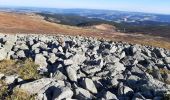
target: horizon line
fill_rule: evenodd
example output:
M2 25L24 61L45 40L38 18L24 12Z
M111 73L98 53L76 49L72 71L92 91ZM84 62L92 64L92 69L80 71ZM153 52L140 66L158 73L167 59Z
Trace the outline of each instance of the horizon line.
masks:
M113 11L126 12L135 13L139 13L152 14L165 15L170 15L170 13L162 13L148 12L140 11L142 12L138 11L134 11L126 10L110 9L106 9L94 8L78 8L74 7L76 8L71 7L65 8L67 7L62 7L58 8L54 7L47 7L33 6L22 6L8 5L0 5L0 8L4 8L2 7L7 8L13 7L14 8L38 8L51 9L67 9L65 10L69 9L67 10L72 9L76 9L89 10L100 10Z

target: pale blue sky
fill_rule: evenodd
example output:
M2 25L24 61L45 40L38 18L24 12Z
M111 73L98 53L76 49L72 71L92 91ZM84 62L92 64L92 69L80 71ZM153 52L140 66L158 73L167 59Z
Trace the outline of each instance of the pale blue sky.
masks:
M170 14L170 0L0 0L0 6L19 6L36 7L42 7L59 8L83 8L100 9L119 10L128 11L146 12L160 13L169 14Z

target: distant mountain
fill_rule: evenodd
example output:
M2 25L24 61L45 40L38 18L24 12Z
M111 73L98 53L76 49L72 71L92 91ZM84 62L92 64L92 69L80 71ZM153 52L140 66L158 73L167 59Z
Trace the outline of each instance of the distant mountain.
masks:
M35 13L44 17L44 20L55 23L67 25L82 27L97 25L102 24L107 24L115 26L118 31L128 33L141 33L165 37L170 37L170 15L153 14L147 13L131 12L119 11L105 10L85 9L67 9L47 8L41 8L17 7L2 7L1 6L0 11L14 12L23 13Z
M87 9L66 9L50 8L39 8L23 7L1 7L0 10L8 11L19 12L33 12L40 13L57 14L73 14L90 18L97 18L120 23L123 22L130 22L147 21L151 21L162 22L166 22L170 23L170 15L156 14L149 13L133 12L122 11L108 10L103 10Z

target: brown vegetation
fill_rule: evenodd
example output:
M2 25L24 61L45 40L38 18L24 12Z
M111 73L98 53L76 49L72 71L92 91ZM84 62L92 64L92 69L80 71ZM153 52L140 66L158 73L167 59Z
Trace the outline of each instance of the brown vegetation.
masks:
M18 76L25 80L30 79L37 79L41 77L38 73L37 69L38 67L38 65L35 65L33 61L31 59L27 59L24 61L17 61L17 62L13 60L6 60L0 61L0 73L2 73L6 75L13 75L15 74L20 75Z
M39 16L34 14L22 14L12 13L0 12L0 32L5 33L31 33L58 34L75 35L90 36L99 38L103 38L115 41L121 41L128 42L134 44L139 44L148 45L165 48L170 49L170 40L169 40L165 38L160 38L156 36L152 36L139 34L129 34L117 32L114 31L116 30L111 30L112 27L109 25L104 24L97 26L94 27L96 28L83 28L65 25L58 24L45 21L44 19Z

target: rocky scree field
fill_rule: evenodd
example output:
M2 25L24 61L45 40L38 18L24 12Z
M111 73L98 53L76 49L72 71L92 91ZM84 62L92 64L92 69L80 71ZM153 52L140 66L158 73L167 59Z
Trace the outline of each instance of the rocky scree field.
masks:
M144 100L148 99L159 100L170 100L170 95L169 93L170 89L170 51L162 48L157 48L149 46L134 45L126 43L120 42L107 41L89 37L75 36L57 35L53 35L17 34L19 35L0 34L0 99L5 100L59 100L63 99L67 100L74 99L91 100L89 99L108 100L110 99L115 100Z

